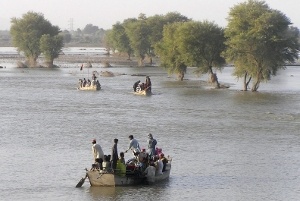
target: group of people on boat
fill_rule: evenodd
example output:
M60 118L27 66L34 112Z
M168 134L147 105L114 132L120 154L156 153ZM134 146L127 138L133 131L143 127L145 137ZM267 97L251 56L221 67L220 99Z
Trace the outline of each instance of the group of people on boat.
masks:
M149 132L147 142L148 150L140 148L138 141L132 136L134 135L129 135L129 145L127 150L118 154L118 150L117 146L118 142L118 139L114 139L114 143L112 147L110 155L105 155L100 144L96 142L96 139L93 139L92 144L92 150L94 158L94 163L91 170L96 170L102 173L112 173L123 176L135 176L139 178L146 177L148 182L155 182L155 175L161 175L166 169L166 165L169 161L164 155L161 148L156 147L157 143L156 139L154 139L152 134ZM133 155L127 162L125 162L124 153L128 153L126 152L131 151Z
M141 83L141 81L139 80L134 83L133 88L134 92L137 92L145 90L148 91L152 92L151 91L151 86L152 86L150 77L148 76L146 76L146 78L145 82Z
M90 79L86 80L85 78L81 79L79 79L79 86L80 88L85 87L95 86L99 87L101 86L99 81L96 76L94 72L92 76L92 82Z

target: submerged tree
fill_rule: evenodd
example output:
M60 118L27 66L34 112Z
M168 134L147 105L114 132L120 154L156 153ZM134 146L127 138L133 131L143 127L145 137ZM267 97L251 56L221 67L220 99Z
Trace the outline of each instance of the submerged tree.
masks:
M59 54L61 51L64 44L63 41L63 36L59 35L58 35L51 37L50 34L46 34L42 36L40 40L40 48L45 58L45 62L47 65L47 67L53 67L53 62L55 58L58 58Z
M144 64L144 60L150 48L149 35L150 30L148 24L147 26L146 21L143 17L138 20L133 22L130 22L125 25L125 29L128 37L130 41L130 45L133 50L135 54L139 59L138 65L141 66L145 65Z
M175 73L181 81L183 80L187 67L183 54L180 51L178 41L177 42L178 36L178 29L181 25L181 23L174 23L165 26L163 32L163 39L156 45L155 50L159 56L161 61L161 66L167 69L168 73L171 74Z
M186 61L189 66L194 66L198 67L197 72L201 74L209 73L211 77L212 82L216 83L216 88L221 88L217 78L216 73L213 72L213 67L220 70L225 63L225 58L221 57L221 53L225 50L225 40L224 33L223 29L219 27L215 24L211 22L206 21L200 22L191 21L182 24L177 31L179 36L177 39L179 48Z
M110 32L113 45L119 52L123 52L127 53L129 61L133 51L133 50L130 45L130 41L127 35L124 27L120 23L116 23L113 27L111 33Z
M244 90L246 91L250 82L253 83L251 90L253 91L257 91L261 82L269 80L273 74L274 77L278 70L285 68L286 63L292 63L298 58L299 44L298 40L299 34L299 29L290 27L291 23L289 19L284 14L277 10L270 9L268 5L263 1L248 0L248 2L239 4L233 7L230 11L228 19L228 26L225 31L225 35L227 39L226 43L228 47L224 54L229 61L233 62L235 67L234 74L235 76L244 78Z
M38 57L41 53L40 45L40 41L41 37L45 34L49 34L51 37L55 36L59 34L60 30L57 26L53 26L49 21L44 18L43 14L32 12L28 12L19 19L17 18L12 18L11 21L12 25L11 26L10 31L12 38L13 45L16 47L19 52L23 52L27 60L28 66L33 67L37 66L36 61Z

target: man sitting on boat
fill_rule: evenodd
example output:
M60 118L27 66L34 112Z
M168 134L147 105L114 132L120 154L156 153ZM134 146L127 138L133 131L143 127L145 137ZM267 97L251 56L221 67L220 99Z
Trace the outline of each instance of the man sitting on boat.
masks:
M147 181L150 183L154 183L155 181L155 176L156 170L155 166L153 162L151 162L149 166L145 169L144 174L147 178Z
M134 83L133 88L134 92L136 92L138 87L139 87L140 81L139 79L138 81Z

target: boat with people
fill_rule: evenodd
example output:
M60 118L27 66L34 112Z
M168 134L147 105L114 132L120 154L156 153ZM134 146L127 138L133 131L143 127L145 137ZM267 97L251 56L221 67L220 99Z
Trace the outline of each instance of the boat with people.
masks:
M80 84L79 85L77 89L79 90L90 91L96 91L101 89L101 87L100 83L96 81L96 83L94 80L90 82L92 83L84 86Z
M81 79L79 79L78 85L77 89L79 90L90 91L96 91L101 89L101 85L95 74L95 72L93 72L92 79L92 81L88 79L87 81L85 78Z
M146 153L142 151L140 153L136 153L134 158L131 159L126 162L122 168L121 164L118 160L117 167L115 170L96 167L95 168L94 163L89 171L86 167L86 173L85 177L80 180L76 187L81 187L87 178L91 186L103 187L107 187L112 186L110 187L121 186L129 186L147 184L155 184L159 183L168 179L170 175L172 158L170 156L166 157L161 153L158 157L163 158L164 166L162 173L158 174L156 172L154 178L152 178L151 183L145 174L145 169L151 165L146 165L142 161L146 159L144 157L147 155L143 153ZM153 163L153 168L155 168L154 165Z
M153 93L149 90L142 90L138 89L133 93L136 95L151 96L152 94Z
M152 95L151 87L152 87L151 81L149 76L146 76L146 78L145 83L141 83L141 81L139 80L135 82L133 86L134 94L137 95L149 96Z

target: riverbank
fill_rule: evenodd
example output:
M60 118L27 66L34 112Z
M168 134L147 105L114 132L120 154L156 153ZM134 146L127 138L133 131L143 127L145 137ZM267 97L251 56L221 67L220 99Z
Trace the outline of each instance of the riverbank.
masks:
M117 55L106 55L102 54L96 55L87 55L83 54L79 55L80 54L72 55L68 54L66 55L59 55L59 57L54 60L54 64L58 66L61 66L62 64L69 63L83 63L100 64L105 67L123 66L127 66L134 67L138 66L138 58L132 56L129 60L128 57ZM21 55L15 54L0 54L0 64L3 63L10 63L25 62L25 57ZM150 59L145 59L144 67L145 66L158 66L159 62L158 58L154 58L152 64L151 64L147 61ZM43 65L44 59L43 57L39 57L38 62L42 65Z

